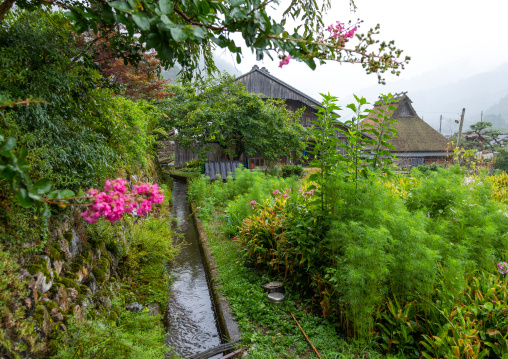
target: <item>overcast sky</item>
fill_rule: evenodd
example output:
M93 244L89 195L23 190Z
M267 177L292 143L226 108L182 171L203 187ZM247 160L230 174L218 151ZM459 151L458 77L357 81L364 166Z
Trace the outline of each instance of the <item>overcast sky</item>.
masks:
M427 0L423 1L399 0L356 0L357 12L350 15L348 0L332 0L332 8L328 15L327 23L359 18L365 21L359 31L365 32L379 23L381 27L380 40L395 40L395 44L404 51L403 55L410 55L412 60L399 77L386 73L386 81L392 85L401 79L421 78L427 73L439 69L443 70L443 82L453 81L492 69L508 61L508 0L486 0L482 1L464 0ZM273 62L268 58L261 62L257 62L249 50L245 49L242 63L235 66L243 73L248 72L254 64L265 67L274 75L319 100L319 92L327 92L343 98L378 83L376 75L366 75L361 65L341 64L330 62L313 71L304 64L294 61L279 69L277 60ZM221 56L233 63L232 56L222 52ZM379 91L383 92L381 85Z

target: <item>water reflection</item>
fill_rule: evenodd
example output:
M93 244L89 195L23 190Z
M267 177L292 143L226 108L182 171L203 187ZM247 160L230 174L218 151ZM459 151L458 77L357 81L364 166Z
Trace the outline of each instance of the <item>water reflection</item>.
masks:
M175 260L171 270L174 280L168 305L169 311L168 319L169 323L166 339L166 343L175 349L178 354L185 357L201 352L221 344L220 336L204 268L199 247L196 230L189 216L189 208L186 196L186 183L174 181L173 188L173 216L177 218L174 229L184 235L179 238L175 238L175 243L184 242L180 253ZM221 358L220 354L211 358Z

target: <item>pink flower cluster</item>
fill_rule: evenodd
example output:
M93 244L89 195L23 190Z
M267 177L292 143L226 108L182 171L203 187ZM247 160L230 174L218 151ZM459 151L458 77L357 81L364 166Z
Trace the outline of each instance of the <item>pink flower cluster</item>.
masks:
M286 199L290 197L290 195L286 193L283 194L283 193L278 190L275 190L271 193L275 196L283 195L281 196L285 198L286 198Z
M339 21L337 21L335 27L333 24L328 26L327 30L330 32L331 36L335 39L339 39L339 41L343 42L347 42L349 38L350 40L354 35L357 30L357 26L354 26L354 27L350 29L346 29L345 25Z
M305 192L301 189L298 191L301 192L304 199L305 198L306 200L307 196L312 196L314 194L314 190L311 190L307 192Z
M250 204L253 210L254 208L255 210L255 205L260 204L258 203L254 200L250 202Z
M280 61L279 66L281 68L285 65L289 64L290 58L291 60L291 55L288 55Z
M131 213L135 210L136 215L140 216L145 214L152 209L152 204L161 203L164 198L163 190L159 189L157 184L142 183L139 185L134 185L134 189L130 191L126 188L127 181L120 178L113 180L107 180L104 187L104 193L92 188L86 192L91 197L92 202L87 210L80 215L89 223L95 223L101 216L112 223L117 221L122 217L124 213Z

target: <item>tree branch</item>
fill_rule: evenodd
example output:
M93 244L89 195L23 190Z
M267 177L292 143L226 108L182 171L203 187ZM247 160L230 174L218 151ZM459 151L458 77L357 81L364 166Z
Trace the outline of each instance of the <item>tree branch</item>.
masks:
M2 22L6 15L12 7L14 4L15 0L5 0L0 6L0 23Z

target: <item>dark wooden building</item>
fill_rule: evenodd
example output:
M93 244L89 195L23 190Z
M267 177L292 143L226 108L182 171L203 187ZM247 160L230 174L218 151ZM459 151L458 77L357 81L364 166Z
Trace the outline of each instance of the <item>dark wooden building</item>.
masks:
M253 93L261 94L265 98L284 99L288 110L296 111L301 108L305 108L300 121L303 126L308 127L312 126L311 120L317 120L317 111L322 106L321 102L316 100L290 85L274 76L264 67L260 68L255 64L252 69L247 73L238 77L236 80L244 84L246 91ZM256 165L263 165L264 161L261 153L257 156L248 159ZM280 162L289 162L291 159L283 157ZM340 121L336 125L341 126ZM301 139L304 141L307 139Z
M399 133L392 138L391 142L395 149L390 151L395 154L400 166L407 167L413 167L422 164L443 163L448 160L448 140L442 135L419 117L412 105L412 102L406 93L396 95L397 104L392 105L397 108L393 112L392 117L397 120L393 128ZM366 123L375 124L369 119L374 118L378 115L377 109L381 108L385 109L386 105L379 102L374 107L374 109L364 121Z
M238 77L236 81L243 83L247 92L261 94L263 98L284 99L288 110L296 111L303 107L305 109L300 120L303 126L308 127L312 125L311 121L317 119L316 113L321 106L321 102L316 100L290 85L270 74L266 68L260 68L256 65L247 73ZM182 166L189 161L199 157L188 149L182 148L175 144L175 166L178 167ZM243 162L246 162L248 166L264 166L264 156L260 153L255 155L239 159ZM222 158L219 150L217 148L217 152L208 152L208 160L213 161L226 160L226 158ZM300 157L295 153L291 158L285 157L281 158L281 163L292 163ZM343 124L337 122L338 127ZM302 142L308 139L302 138Z

